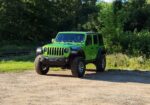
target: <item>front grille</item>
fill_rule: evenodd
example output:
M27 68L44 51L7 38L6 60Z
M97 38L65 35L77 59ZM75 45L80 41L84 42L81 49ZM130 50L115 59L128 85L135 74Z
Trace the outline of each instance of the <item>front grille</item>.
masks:
M48 55L57 56L63 56L64 54L64 52L65 48L49 48L51 47L47 48L47 53Z

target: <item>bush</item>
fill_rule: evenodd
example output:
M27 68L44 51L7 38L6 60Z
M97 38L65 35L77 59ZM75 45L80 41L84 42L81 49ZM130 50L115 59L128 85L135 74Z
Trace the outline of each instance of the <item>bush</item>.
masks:
M135 31L134 33L130 32L123 33L125 34L121 36L120 39L120 46L122 46L122 51L120 52L125 52L129 54L132 54L137 56L142 55L148 57L149 57L150 51L150 40L149 42L150 38L150 32L146 30L142 30L144 31L138 32Z

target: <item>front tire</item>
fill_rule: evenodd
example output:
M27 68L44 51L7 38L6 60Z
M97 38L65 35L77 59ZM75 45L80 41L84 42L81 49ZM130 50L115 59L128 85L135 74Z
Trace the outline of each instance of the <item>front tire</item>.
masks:
M81 57L77 57L75 58L74 58L73 62L72 60L71 69L72 75L80 78L84 76L85 72L85 60Z
M35 60L35 69L38 74L42 75L46 75L48 73L49 69L49 67L43 63L42 64L41 59L44 57L40 55L38 55Z
M97 58L96 63L96 72L104 72L106 67L106 57L103 53L103 56L102 54Z

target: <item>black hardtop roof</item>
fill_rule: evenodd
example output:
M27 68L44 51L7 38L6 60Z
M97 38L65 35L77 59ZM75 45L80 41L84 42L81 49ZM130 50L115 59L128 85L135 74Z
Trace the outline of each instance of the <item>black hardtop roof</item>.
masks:
M87 31L88 32L84 31L64 31L62 32L58 32L61 33L70 33L83 34L87 34L85 35L94 34L99 34L97 32Z

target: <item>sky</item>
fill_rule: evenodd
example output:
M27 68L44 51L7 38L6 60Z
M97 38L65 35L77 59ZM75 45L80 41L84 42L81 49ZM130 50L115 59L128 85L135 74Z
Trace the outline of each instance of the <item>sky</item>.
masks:
M114 0L104 0L102 1L108 2L112 2ZM99 1L101 0L97 0Z
M106 2L112 2L114 0L103 0Z

